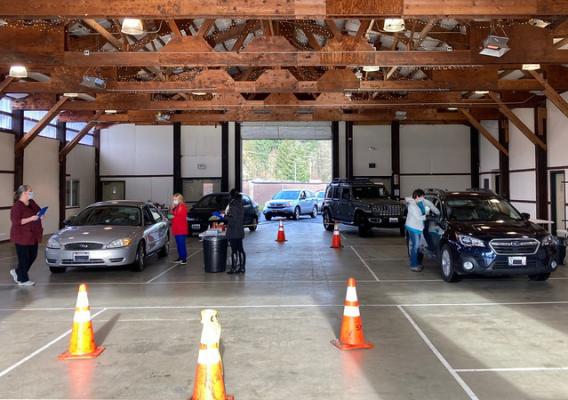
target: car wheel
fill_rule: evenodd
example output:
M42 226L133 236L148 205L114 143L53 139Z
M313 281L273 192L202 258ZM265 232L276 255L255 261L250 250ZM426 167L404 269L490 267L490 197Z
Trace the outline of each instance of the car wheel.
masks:
M265 215L265 219L268 221L271 221L272 217L271 215Z
M333 231L334 229L334 224L331 217L330 212L327 210L323 212L323 221L324 229L327 231Z
M51 273L57 274L60 273L64 273L66 271L66 267L49 267Z
M545 281L550 277L550 273L539 273L541 274L537 274L529 275L529 279L533 281Z
M298 220L300 217L300 208L298 207L297 206L294 210L293 218L294 220Z
M462 279L455 270L451 255L451 250L447 245L442 248L441 263L442 278L447 282L457 282Z
M371 231L371 229L364 223L360 223L362 224L358 225L358 233L360 237L367 237L370 235Z
M254 217L252 221L250 226L249 227L249 231L253 232L257 230L258 224L258 218Z
M310 216L312 217L310 218L316 218L318 214L318 210L317 206L314 206L314 207Z
M144 270L145 266L145 247L143 242L141 242L138 246L134 263L132 265L132 269L135 271L140 272Z
M158 254L159 257L164 258L168 256L169 255L170 245L170 238L168 237L165 244L164 245L159 251Z

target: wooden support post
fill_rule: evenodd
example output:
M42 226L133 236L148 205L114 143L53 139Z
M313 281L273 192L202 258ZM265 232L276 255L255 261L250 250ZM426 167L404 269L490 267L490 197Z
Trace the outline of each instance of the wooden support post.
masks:
M59 229L63 228L65 219L66 209L66 186L67 182L66 171L66 156L61 157L60 155L59 162L59 172L58 187L59 221ZM59 146L60 154L66 146L66 123L61 121L57 121L56 128L56 138L59 142Z
M222 172L221 179L221 191L225 192L229 191L229 131L228 122L223 122L221 125L221 171Z
M392 193L396 198L400 198L400 121L393 121L391 124L391 152L392 174Z
M84 136L88 134L91 129L95 126L98 120L103 113L103 111L97 111L93 119L87 123L83 129L79 132L77 134L70 142L65 144L64 140L64 146L60 149L59 156L60 161L66 158L66 157L76 146L82 140Z
M332 140L332 179L339 178L340 173L339 172L339 121L333 121L331 126Z
M96 129L94 133L95 160L95 201L102 201L102 184L100 174L100 152L101 144L100 146L101 137L101 133L100 129Z
M181 172L181 123L176 121L173 125L173 193L183 193L183 182Z
M545 152L547 147L545 142L540 138L515 115L500 99L494 92L489 92L489 95L498 106L499 111L509 119L528 139L536 145L540 146Z
M24 160L24 150L15 150L14 167L14 180L13 184L14 190L15 192L19 186L23 184ZM15 135L15 143L22 139L24 135L24 110L13 110L12 117L12 129Z
M471 181L470 183L472 188L480 188L480 179L479 175L480 169L480 162L479 139L479 131L473 124L470 128L470 165Z
M346 125L346 179L353 179L353 122L347 120Z
M459 108L459 111L465 116L472 126L476 128L478 132L482 134L493 146L501 152L508 156L508 151L505 147L501 145L499 141L493 137L489 131L466 109Z
M509 155L508 151L507 152L499 152L499 169L500 173L499 190L499 194L503 197L508 200L510 197L510 190ZM507 150L508 150L509 136L509 120L505 119L501 119L498 121L499 133L499 141L500 145Z
M23 151L51 121L59 111L63 105L69 98L63 95L57 102L37 124L26 134L16 143L15 150L18 151Z
M547 151L535 145L535 164L536 186L536 218L548 220L548 189L547 156ZM546 143L547 141L547 112L546 107L535 107L534 111L535 131L540 138Z

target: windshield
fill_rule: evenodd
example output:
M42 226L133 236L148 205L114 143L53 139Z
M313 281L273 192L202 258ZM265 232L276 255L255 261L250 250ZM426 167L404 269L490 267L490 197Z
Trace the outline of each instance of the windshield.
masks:
M352 189L353 197L358 200L363 199L371 199L384 198L388 196L388 194L384 187L380 186L365 186L357 187L355 185Z
M510 204L503 200L496 198L457 197L447 199L446 204L448 219L459 221L518 221L523 220L521 216Z
M283 191L276 194L272 197L272 199L277 200L294 200L298 198L299 196L299 191Z
M318 192L317 194L317 198L319 199L323 199L325 196L325 192Z
M130 206L100 206L98 207L91 207L84 210L77 215L72 221L72 225L77 226L102 225L123 226L141 226L141 214L139 208Z
M216 194L218 195L208 195L203 198L196 204L194 208L208 208L218 210L224 210L227 206L229 202L229 195L222 195Z

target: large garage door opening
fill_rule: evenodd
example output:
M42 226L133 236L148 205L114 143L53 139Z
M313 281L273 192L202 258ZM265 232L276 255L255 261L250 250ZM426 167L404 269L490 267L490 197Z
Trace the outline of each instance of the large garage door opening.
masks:
M244 123L241 128L242 148L242 190L251 196L261 207L277 193L282 190L289 189L305 189L315 193L324 190L332 175L332 145L331 124L326 122L320 123L300 123L289 122L285 123Z

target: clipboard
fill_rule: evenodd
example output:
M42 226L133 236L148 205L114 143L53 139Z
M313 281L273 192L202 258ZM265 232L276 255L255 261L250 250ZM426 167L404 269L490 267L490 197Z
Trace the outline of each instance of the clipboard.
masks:
M37 214L37 216L41 218L42 217L45 215L48 209L48 207L44 207L40 209L40 210Z

